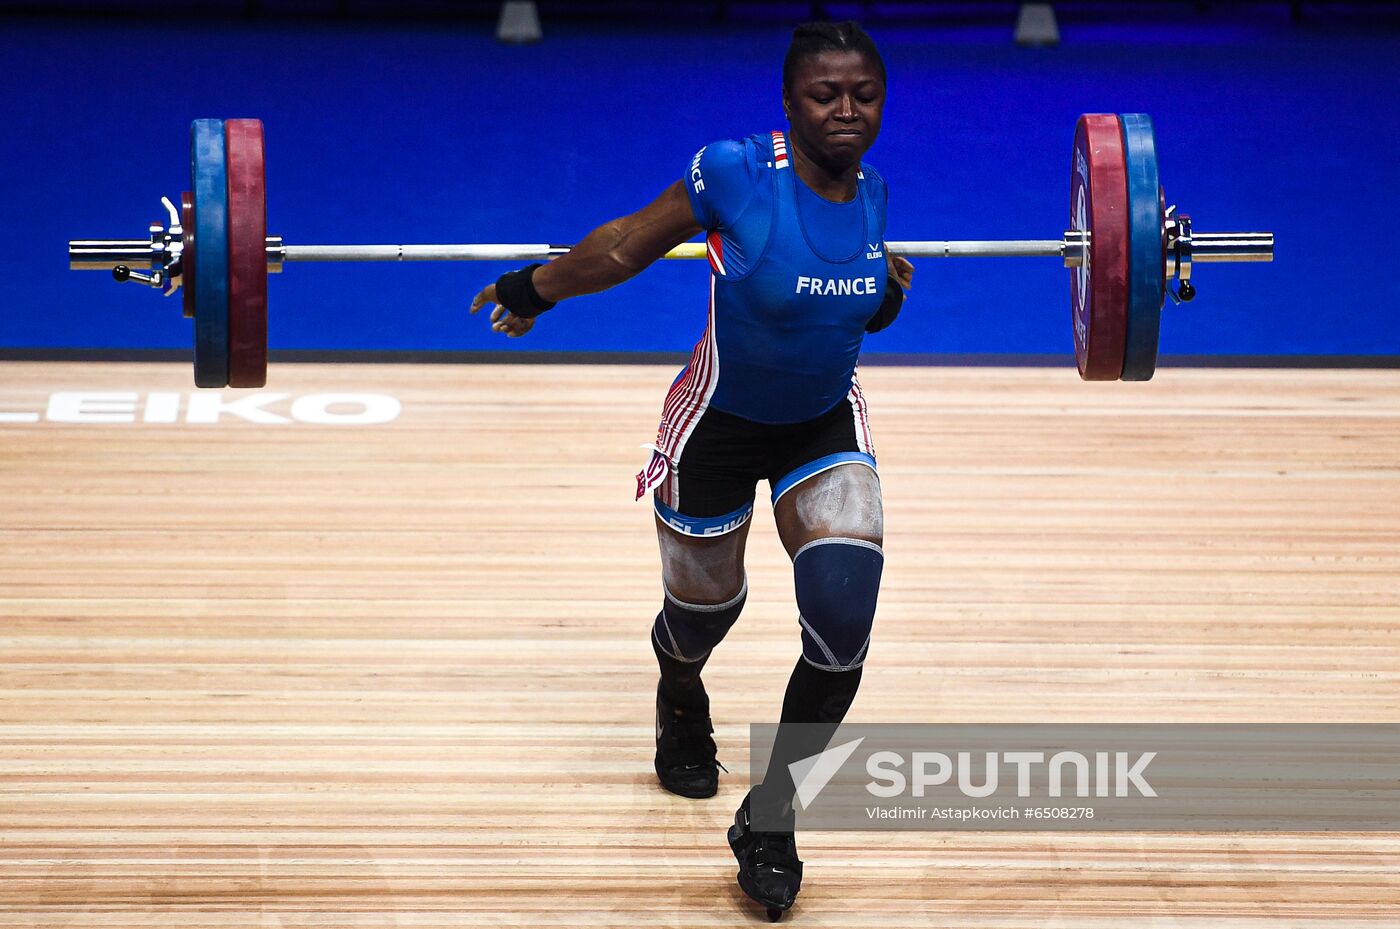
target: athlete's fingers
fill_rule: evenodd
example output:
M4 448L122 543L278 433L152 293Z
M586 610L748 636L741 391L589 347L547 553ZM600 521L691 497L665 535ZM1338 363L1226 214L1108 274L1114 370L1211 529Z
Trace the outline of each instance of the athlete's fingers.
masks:
M475 296L471 304L469 312L474 315L482 306L488 303L496 303L496 296L495 283L488 285Z
M492 314L492 331L505 334L511 337L517 337L526 333L533 327L533 320L520 317L511 314L502 307L498 307Z
M894 256L894 262L896 271L896 275L903 288L907 290L911 288L912 277L915 269L911 262L908 259L901 256Z

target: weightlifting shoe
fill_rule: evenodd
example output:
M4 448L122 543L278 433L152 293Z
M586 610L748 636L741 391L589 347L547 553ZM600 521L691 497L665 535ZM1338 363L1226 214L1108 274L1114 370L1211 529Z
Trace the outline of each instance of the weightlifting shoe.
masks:
M702 693L705 702L697 706L682 706L667 699L658 684L656 707L656 751L654 766L661 785L670 792L687 798L698 799L713 797L717 793L719 764L716 759L717 749L711 735L714 731L709 711L709 698Z

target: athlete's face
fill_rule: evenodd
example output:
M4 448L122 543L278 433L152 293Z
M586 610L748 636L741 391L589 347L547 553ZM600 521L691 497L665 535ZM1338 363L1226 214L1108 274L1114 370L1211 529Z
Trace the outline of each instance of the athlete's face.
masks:
M819 162L840 168L858 163L878 136L886 88L876 64L859 51L832 49L803 59L784 91L784 102L790 122L790 134L803 151Z

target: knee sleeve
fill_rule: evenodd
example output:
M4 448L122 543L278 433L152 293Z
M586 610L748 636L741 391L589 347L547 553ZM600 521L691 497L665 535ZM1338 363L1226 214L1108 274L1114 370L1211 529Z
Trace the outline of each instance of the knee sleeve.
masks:
M653 629L653 635L658 646L667 654L680 661L691 662L702 660L721 641L740 614L747 595L746 578L739 593L724 603L710 605L690 604L676 598L667 589L662 611L657 615Z
M883 550L872 542L847 538L822 538L804 545L794 557L794 574L804 656L809 663L824 670L842 671L860 667L867 653L883 565Z

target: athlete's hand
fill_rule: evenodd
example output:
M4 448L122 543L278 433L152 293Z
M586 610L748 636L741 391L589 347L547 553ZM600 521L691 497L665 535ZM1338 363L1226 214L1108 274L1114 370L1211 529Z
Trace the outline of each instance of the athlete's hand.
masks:
M503 307L498 306L491 312L492 331L504 333L511 338L523 336L533 328L534 320L517 316L511 313Z
M903 289L907 291L911 289L912 276L914 272L914 267L910 261L902 256L890 256L889 264L889 273L897 279Z
M513 315L503 306L497 305L490 316L493 331L503 333L512 338L523 336L533 328L534 320ZM469 312L475 315L484 305L496 302L496 294L495 283L488 285L475 296L471 304Z

